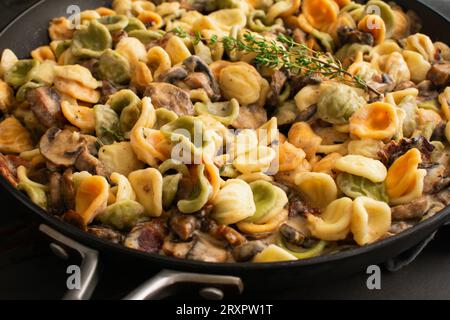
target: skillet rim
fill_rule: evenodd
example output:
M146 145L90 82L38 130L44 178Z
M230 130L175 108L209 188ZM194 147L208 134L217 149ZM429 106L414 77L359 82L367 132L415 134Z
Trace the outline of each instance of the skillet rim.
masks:
M371 244L339 252L302 260L278 262L257 263L249 262L237 262L215 263L183 259L172 257L154 253L149 253L129 248L95 236L87 232L83 231L68 223L57 218L33 203L27 196L9 183L4 177L0 175L0 185L10 194L30 211L39 215L41 219L64 234L93 248L100 251L107 249L114 253L163 264L177 270L196 269L207 270L208 273L218 272L225 273L237 273L245 271L261 271L265 270L298 268L319 265L336 261L345 260L357 256L361 256L387 247L394 243L413 236L426 229L438 230L441 227L450 219L450 205L426 220L398 234ZM0 42L3 35L7 33L13 26L28 15L31 11L47 2L47 0L40 0L24 11L11 21L4 29L0 31ZM419 5L424 6L434 14L439 16L450 24L450 17L445 16L426 3L416 0L415 2ZM423 240L421 236L416 242L418 243Z

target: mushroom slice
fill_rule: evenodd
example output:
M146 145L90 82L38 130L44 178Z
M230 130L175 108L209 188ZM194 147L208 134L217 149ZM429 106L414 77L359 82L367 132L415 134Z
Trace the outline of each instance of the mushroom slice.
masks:
M49 182L48 205L48 209L51 214L56 215L60 215L64 213L64 204L62 190L62 178L61 174L57 172L50 173Z
M145 91L144 96L150 97L155 108L155 109L162 108L168 109L174 112L179 115L194 115L194 108L189 96L187 92L171 84L167 83L156 82L148 85Z
M130 232L126 237L123 244L127 247L151 253L158 253L162 247L164 239L167 234L167 229L164 221L160 219L153 219L152 221L139 224L133 228Z
M188 71L186 69L181 66L176 66L172 68L163 73L157 78L159 82L169 83L171 84L175 84L179 81L181 81L185 79L188 75Z
M71 131L66 129L62 130L55 127L51 127L41 138L39 146L42 156L56 166L67 167L74 165L78 157L86 148L86 139L80 133Z
M207 239L207 236L198 235L195 240L194 244L188 253L185 258L199 261L210 262L216 262L218 263L227 261L228 257L227 250L217 244L213 243L213 239Z
M214 101L219 100L221 96L220 89L219 85L211 70L207 64L198 56L192 55L183 62L183 65L191 74L186 81L197 88L203 88L207 92L209 97ZM202 74L204 76L199 76Z
M102 239L104 239L110 241L114 243L119 244L123 242L124 236L123 234L116 230L114 230L108 227L102 226L89 226L87 230L88 232L89 233L94 235Z
M33 89L29 90L27 94L27 100L29 104L32 111L41 124L48 128L53 127L57 127L62 128L66 122L61 110L60 102L60 98L58 94L55 90L48 87L40 87Z
M92 155L85 149L80 153L75 162L75 167L80 171L86 171L92 174L107 177L110 175L108 171L104 165L97 158Z
M75 198L76 194L75 190L75 186L73 182L73 173L71 168L67 168L64 172L62 176L61 187L61 191L65 207L69 210L74 210L75 208Z
M265 109L260 107L256 105L251 105L249 106L240 106L239 111L239 115L237 119L232 123L232 126L237 129L256 129L262 126L267 122L267 113Z
M200 223L196 217L191 215L187 215L177 214L170 219L170 227L173 232L183 241L187 241L191 239L197 229L198 230L200 227Z

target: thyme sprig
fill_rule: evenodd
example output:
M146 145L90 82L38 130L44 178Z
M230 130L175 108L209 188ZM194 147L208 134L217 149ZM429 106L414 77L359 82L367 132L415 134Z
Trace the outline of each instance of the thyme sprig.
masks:
M320 74L329 79L338 79L344 82L350 83L381 96L381 94L360 77L351 74L343 67L341 62L330 54L313 50L303 44L297 43L290 37L283 34L278 35L275 40L269 40L261 36L255 35L249 32L243 34L241 39L230 36L225 36L220 39L216 34L208 39L204 38L198 31L191 35L181 28L175 28L171 32L182 38L191 38L194 44L198 44L201 41L205 41L213 45L219 42L223 44L225 50L230 51L236 50L246 54L255 54L255 62L260 65L275 69L281 69L288 70L293 74L308 76L315 74Z

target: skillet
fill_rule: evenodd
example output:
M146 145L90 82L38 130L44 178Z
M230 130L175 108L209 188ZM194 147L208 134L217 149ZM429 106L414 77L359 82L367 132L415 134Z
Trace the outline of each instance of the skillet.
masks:
M162 289L177 283L208 285L207 290L202 291L205 297L222 298L221 291L214 291L215 287L233 288L235 292L242 291L243 284L248 291L272 290L300 285L306 282L319 284L321 280L344 276L364 269L370 265L382 263L412 248L428 238L450 219L450 206L431 218L397 235L367 246L309 259L296 261L258 264L252 263L209 263L179 259L137 251L106 241L84 232L65 222L49 214L34 204L22 193L10 185L4 178L0 176L0 185L2 189L11 194L42 222L41 231L53 237L56 241L79 251L85 260L82 265L83 271L82 279L86 281L81 290L69 293L65 298L89 298L98 275L97 268L97 251L105 264L112 263L121 267L125 272L130 272L137 267L152 270L170 269L175 271L164 271L127 297L136 299L161 297ZM74 4L74 0L42 0L23 13L7 26L0 34L0 51L8 47L22 58L26 57L33 48L48 43L47 24L50 19L63 15L70 15L66 8ZM450 25L450 20L418 0L396 0L403 8L414 10L421 18L424 25L422 31L436 41L450 42L450 35L447 31ZM108 5L111 1L99 0L84 0L77 3L82 10Z

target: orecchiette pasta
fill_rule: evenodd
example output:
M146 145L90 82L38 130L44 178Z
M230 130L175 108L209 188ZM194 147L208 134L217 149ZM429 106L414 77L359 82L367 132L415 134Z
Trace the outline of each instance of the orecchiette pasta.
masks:
M387 170L385 166L378 160L373 159L358 155L347 155L336 160L335 164L335 168L340 171L349 173L358 176L366 178L375 183L384 181L387 174Z
M353 114L349 121L350 125L350 132L354 135L362 139L374 139L383 140L392 138L396 133L399 127L399 121L397 113L393 106L389 104L376 102L365 106L361 108Z
M295 184L300 192L304 194L311 206L317 208L324 208L328 206L332 201L336 200L337 196L337 187L335 182L332 177L327 174L323 173L309 172L305 172L297 175L295 179Z
M386 203L365 197L359 197L353 201L353 215L351 223L351 232L353 233L354 239L359 245L369 244L374 242L384 235L389 230L391 223L391 209Z
M353 202L350 198L340 198L330 203L319 217L311 214L307 214L308 226L313 236L323 240L332 241L342 240L346 238L350 230L353 213Z
M419 17L396 4L379 0L360 1L342 0L173 0L169 1L113 0L111 6L83 10L75 19L62 17L51 20L48 29L50 43L44 43L19 59L14 52L6 48L0 56L0 174L42 208L81 229L135 249L182 258L221 262L236 261L271 262L305 259L379 241L435 214L449 202L446 190L450 176L448 168L450 134L450 47L420 32Z
M212 215L219 223L227 225L236 223L254 215L256 211L255 203L253 199L253 195L251 187L244 181L239 179L230 179L224 184L212 203L213 207Z
M137 200L144 208L144 212L147 216L154 217L159 217L162 213L162 203L163 181L162 174L156 169L152 168L148 168L131 172L128 176L128 179L136 195Z

